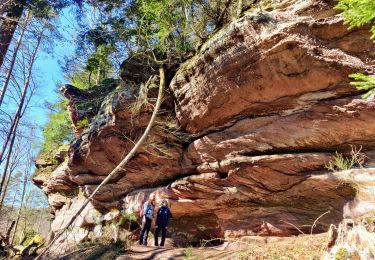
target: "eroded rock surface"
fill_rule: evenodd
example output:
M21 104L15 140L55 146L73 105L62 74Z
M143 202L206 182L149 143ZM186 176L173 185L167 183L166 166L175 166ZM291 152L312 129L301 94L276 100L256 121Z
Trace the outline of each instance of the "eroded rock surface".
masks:
M273 12L251 13L234 22L213 36L193 59L182 65L172 84L177 100L177 115L182 125L191 133L197 133L220 126L242 116L255 116L287 113L291 110L305 109L317 101L335 98L353 94L354 90L348 83L348 74L360 71L373 71L374 59L374 46L369 39L368 28L350 31L342 25L343 19L333 11L332 7L322 1L282 1L285 7L276 8ZM353 38L360 39L355 44Z
M337 225L344 217L367 213L375 204L371 196L364 198L353 180L343 179L327 170L325 166L335 158L336 150L348 157L351 149L359 149L368 156L363 167L375 167L375 96L367 100L361 100L359 92L349 84L349 73L375 71L375 45L370 41L368 28L348 31L341 18L327 1L304 1L290 0L277 3L272 11L251 11L216 33L193 58L181 65L171 84L171 97L175 98L175 109L167 101L145 146L120 173L95 196L90 206L102 215L114 208L137 214L142 204L152 192L156 192L158 201L165 198L169 200L174 217L170 229L170 235L177 245L211 238L232 238L251 235L275 236L290 236L302 232L309 233L315 220L314 233L327 231L331 224ZM155 98L155 92L131 87L118 87L104 98L97 113L72 145L63 163L53 171L51 177L34 179L47 193L54 217L53 227L56 232L70 213L84 196L90 195L97 186L115 167L132 147L147 125L152 107L143 102L140 97ZM87 231L81 241L94 235L106 221L102 218L76 223L78 237L82 229ZM366 201L368 207L361 207L361 211L353 209L358 201ZM373 170L364 168L356 170L361 174L374 175ZM191 138L183 139L177 132L188 132ZM174 120L175 115L183 128L179 129Z

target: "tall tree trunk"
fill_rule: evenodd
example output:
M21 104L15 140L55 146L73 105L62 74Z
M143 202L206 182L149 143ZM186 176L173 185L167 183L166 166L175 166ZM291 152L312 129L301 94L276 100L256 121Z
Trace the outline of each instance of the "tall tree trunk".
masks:
M15 31L18 25L19 19L21 18L24 8L25 0L13 0L6 4L5 9L6 15L2 17L2 21L0 25L0 67L2 67L4 60L11 42Z
M4 158L3 157L5 154L10 140L11 140L13 132L13 130L16 124L16 118L13 118L11 121L11 123L10 130L9 130L5 139L2 146L2 150L0 152L0 166L2 163ZM18 122L17 123L18 125Z
M10 133L10 144L8 148L8 154L7 158L12 152L13 146L19 122L23 114L22 110L24 105L31 78L32 71L33 67L39 47L43 36L43 30L39 36L38 35L37 43L31 57L29 67L27 72L27 76L26 80L24 84L24 88L22 94L21 99L18 106L13 123L9 132ZM5 180L5 176L2 176L0 187L0 192L1 194L4 184ZM1 151L0 158L1 159L4 154L7 147L3 145L3 150ZM6 172L8 168L9 164L8 159L4 167L4 172ZM3 142L5 144L9 141L7 140Z
M4 240L5 244L8 245L9 245L9 240L11 232L12 228L13 229L15 222L16 221L12 221L8 229L7 228L6 236Z
M99 61L98 69L97 74L96 81L96 85L99 85L101 76L101 62Z
M7 191L11 177L11 176L17 165L17 163L15 157L17 156L13 155L20 152L19 149L15 149L17 150L12 154L12 159L10 165L10 167L8 173L3 172L3 177L6 173L6 177L4 187L2 192L0 195L0 209L1 211L7 192Z
M11 77L13 72L13 70L17 56L19 48L21 45L22 41L27 25L29 18L29 12L27 12L24 23L21 30L15 47L7 73L7 75L2 87L0 95L0 107L2 103Z
M25 171L24 177L23 188L22 192L21 201L20 207L17 213L17 215L15 223L14 231L12 236L10 240L10 245L12 245L15 237L19 221L21 214L22 209L23 207L25 194L26 188L28 177L27 173Z
M16 122L16 127L14 127L10 143L8 153L6 159L5 166L4 164L3 172L0 183L0 194L2 194L5 187L6 180L9 166L11 157L12 155L12 151L16 135L17 129L17 127L19 123L19 117L17 117ZM2 204L0 204L0 211L2 207Z

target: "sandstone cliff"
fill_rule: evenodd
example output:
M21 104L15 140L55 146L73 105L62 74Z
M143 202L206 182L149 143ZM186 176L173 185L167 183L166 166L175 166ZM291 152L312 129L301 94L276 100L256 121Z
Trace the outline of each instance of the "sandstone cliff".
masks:
M359 188L350 180L329 172L325 167L334 158L336 151L348 155L353 147L361 148L366 155L365 168L359 169L358 176L369 176L369 181L374 179L373 161L375 146L375 97L361 101L360 93L349 84L348 74L359 72L375 72L375 46L369 39L368 28L348 30L339 14L333 9L331 1L275 1L273 10L260 11L251 10L215 34L195 56L181 65L170 83L170 91L158 120L145 146L130 162L125 169L100 191L75 225L71 234L78 241L101 235L103 226L114 217L113 209L137 213L142 203L151 192L156 192L158 200L165 198L169 200L174 218L169 232L176 245L187 241L193 243L203 239L239 237L244 235L287 236L310 231L311 226L318 217L328 211L316 224L312 232L326 232L331 224L337 224L344 218L367 213L375 208L374 195L362 196L371 181L363 183ZM99 94L81 93L70 86L63 90L70 101L73 122L87 116L91 119L90 125L77 133L77 139L71 144L68 154L54 166L41 162L37 166L41 171L55 168L51 174L37 174L33 179L47 194L54 218L51 229L55 232L62 228L83 201L128 152L147 124L155 97L154 89L117 83L117 87L103 94L98 106L86 113L77 109L77 100L93 101Z

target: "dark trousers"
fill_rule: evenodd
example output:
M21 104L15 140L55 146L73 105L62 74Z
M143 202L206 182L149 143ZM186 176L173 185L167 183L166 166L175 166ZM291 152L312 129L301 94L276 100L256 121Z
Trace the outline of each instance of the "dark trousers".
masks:
M166 235L166 227L164 226L158 226L155 230L154 236L155 240L155 246L158 246L158 236L160 232L161 230L162 232L162 236L160 246L164 246Z
M151 224L152 220L146 217L146 222L142 225L141 234L140 232L139 244L142 245L147 245L148 234L150 230L151 226Z

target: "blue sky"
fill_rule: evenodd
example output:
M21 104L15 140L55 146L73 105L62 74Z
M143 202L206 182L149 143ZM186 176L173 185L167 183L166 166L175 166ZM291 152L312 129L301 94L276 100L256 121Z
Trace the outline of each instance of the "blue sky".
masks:
M39 138L34 142L41 144L43 140L42 135L43 126L47 122L49 110L45 106L46 100L50 103L56 102L58 99L57 89L59 85L68 83L59 64L59 60L61 61L65 55L70 56L74 54L75 48L75 35L77 31L74 24L74 15L68 8L59 16L58 25L58 30L62 35L64 39L48 41L48 44L53 44L53 46L49 46L49 52L42 48L39 49L38 57L34 65L33 72L36 79L37 91L33 98L32 104L28 110L28 117L32 124L39 126L37 129L35 135ZM47 199L41 190L36 189L37 194L40 194L41 198L44 198L44 207L47 207ZM30 179L27 187L28 189L35 188ZM14 195L14 194L9 194L8 196L11 201ZM8 108L10 111L14 109L11 104ZM19 200L14 205L19 205ZM32 204L31 206L36 206Z
M45 101L54 102L58 100L58 96L57 89L59 85L68 83L64 76L64 74L59 64L59 60L61 61L65 55L70 56L74 54L75 48L74 44L75 40L75 35L77 32L74 27L74 15L70 9L65 9L59 17L58 24L58 30L62 35L64 39L62 40L54 40L53 43L52 53L41 49L35 64L35 70L38 75L38 89L37 96L34 101L35 104L30 111L34 118L34 122L41 126L45 124L48 118L48 109L45 108Z

